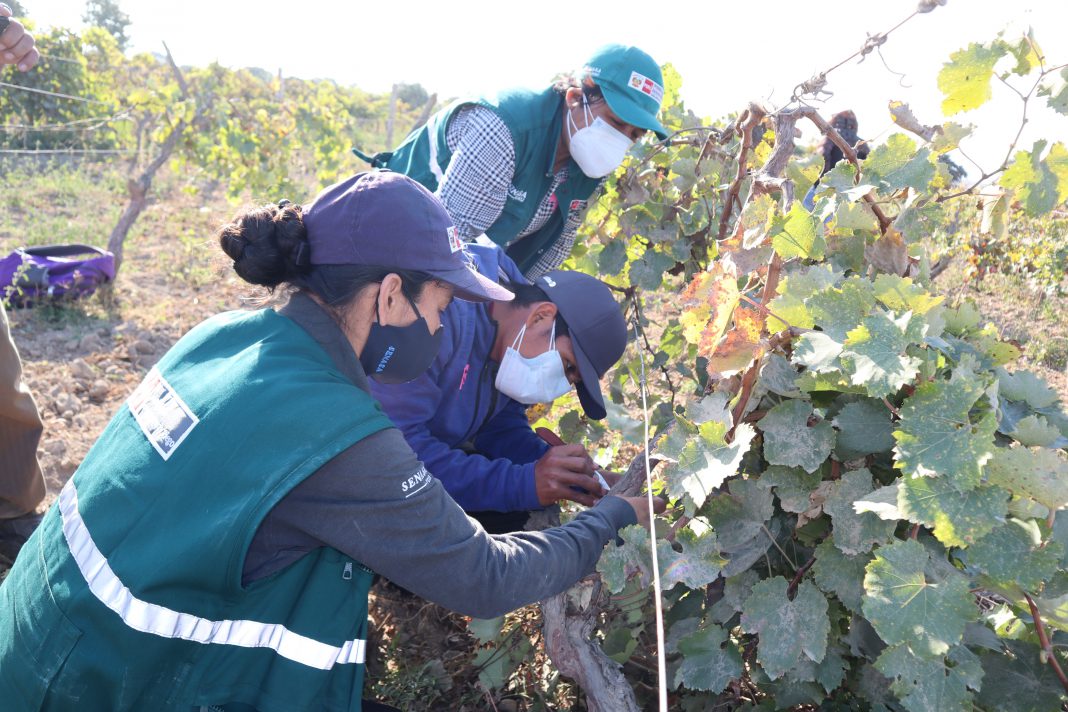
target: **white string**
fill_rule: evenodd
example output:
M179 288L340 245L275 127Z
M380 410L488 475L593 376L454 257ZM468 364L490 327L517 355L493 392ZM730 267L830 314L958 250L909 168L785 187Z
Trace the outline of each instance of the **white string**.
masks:
M4 82L0 82L0 87L4 87L39 94L81 102L86 103L110 106L108 102L91 99L60 93L14 84Z
M647 384L644 354L641 344L641 327L639 321L640 311L636 292L632 296L634 308L633 316L635 327L635 338L641 366L639 387L641 394L644 431L644 447L645 469L651 550L656 621L658 679L659 708L661 712L667 712L667 680L665 656L663 609L655 527L655 512L650 461L649 430L649 416L647 402Z

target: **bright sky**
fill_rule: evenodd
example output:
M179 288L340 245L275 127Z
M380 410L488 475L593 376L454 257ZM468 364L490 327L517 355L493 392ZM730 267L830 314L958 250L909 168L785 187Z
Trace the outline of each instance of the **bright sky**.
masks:
M418 82L441 98L484 93L511 85L544 86L557 72L577 68L600 43L619 42L641 46L659 62L672 62L683 76L683 98L699 115L717 117L742 109L752 99L783 105L796 84L844 59L862 46L868 33L885 32L913 11L917 0L771 0L735 2L677 0L673 3L576 0L558 4L472 0L342 3L335 0L219 0L191 5L155 0L119 0L132 21L130 33L134 50L159 51L165 39L179 63L199 65L215 60L227 66L257 66L304 78L327 77L371 91L387 91L393 82ZM936 76L949 54L973 41L987 42L1003 29L1015 38L1030 25L1051 66L1068 62L1068 3L1063 0L949 0L947 5L915 18L893 33L881 50L887 66L904 74L903 87L876 54L843 66L828 77L834 96L826 102L826 116L848 107L858 114L861 136L878 141L893 130L886 106L888 99L906 100L925 124L942 122ZM995 82L993 107L953 118L984 129L963 146L987 170L998 165L1019 124L1020 100ZM43 25L80 27L84 0L21 0L30 15ZM1020 146L1029 148L1035 137L1068 141L1068 119L1036 105Z

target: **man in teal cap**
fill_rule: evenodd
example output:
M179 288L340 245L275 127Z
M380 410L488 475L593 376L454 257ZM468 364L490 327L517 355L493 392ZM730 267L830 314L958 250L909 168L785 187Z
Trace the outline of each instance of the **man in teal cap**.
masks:
M632 143L651 130L662 140L667 133L657 118L664 92L661 69L651 57L637 47L614 44L599 48L578 73L541 91L514 88L491 97L460 100L433 115L425 125L413 131L396 150L371 157L353 151L372 164L406 174L432 190L441 199L464 240L494 243L503 247L529 280L559 267L569 255L590 198L606 176L619 167Z

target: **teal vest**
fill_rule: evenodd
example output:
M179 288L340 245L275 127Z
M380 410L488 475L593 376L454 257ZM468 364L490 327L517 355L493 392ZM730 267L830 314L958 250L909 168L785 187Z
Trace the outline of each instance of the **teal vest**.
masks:
M587 177L573 160L568 161L569 177L555 192L556 208L547 222L537 231L516 242L519 233L529 225L553 181L553 163L563 123L563 97L551 88L540 93L521 89L506 91L494 98L457 102L437 113L422 127L413 131L392 154L381 154L378 164L411 177L434 192L451 159L446 139L448 122L459 108L476 103L494 110L501 118L511 133L516 155L516 169L502 214L486 231L487 236L503 247L523 272L527 272L560 237L569 221L579 221L584 213L588 199L600 184L601 180Z
M24 549L0 592L0 706L14 710L189 710L198 705L246 704L261 711L360 710L370 571L333 548L315 549L287 568L245 587L241 585L244 557L263 518L291 489L344 449L391 424L371 397L342 375L322 348L296 323L272 311L222 313L195 328L173 347L114 417Z

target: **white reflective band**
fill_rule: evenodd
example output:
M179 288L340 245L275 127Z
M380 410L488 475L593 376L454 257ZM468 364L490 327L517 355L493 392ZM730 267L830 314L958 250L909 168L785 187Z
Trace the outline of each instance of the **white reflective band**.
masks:
M438 118L435 113L428 122L429 168L437 180L439 189L444 177L444 174L438 162L438 154L436 140L436 135L438 132Z
M78 510L78 495L72 479L63 488L58 499L64 535L71 553L91 592L108 608L120 616L126 625L138 631L163 637L183 639L200 643L270 648L280 655L301 664L328 671L336 664L364 664L366 641L359 639L350 640L338 647L297 634L281 625L245 620L228 620L214 621L173 610L137 599L115 574L102 553L95 544Z

